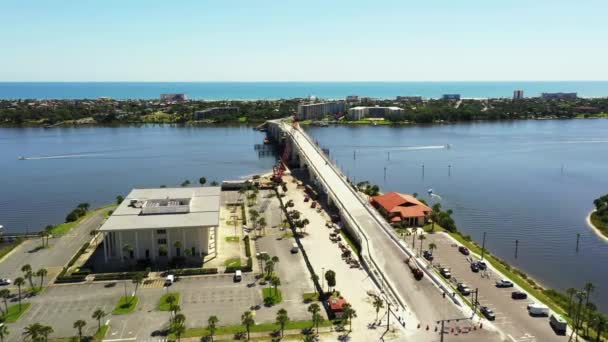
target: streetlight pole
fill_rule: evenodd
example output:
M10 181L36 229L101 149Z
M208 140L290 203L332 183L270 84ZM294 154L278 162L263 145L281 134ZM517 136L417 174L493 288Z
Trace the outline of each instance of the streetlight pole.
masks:
M324 281L325 277L324 266L322 269L321 281L322 279L321 289L324 293L322 294L325 294L324 287Z
M387 303L387 321L386 332L388 332L390 327L390 317L391 311L390 309L391 303L389 302L385 299L385 300Z

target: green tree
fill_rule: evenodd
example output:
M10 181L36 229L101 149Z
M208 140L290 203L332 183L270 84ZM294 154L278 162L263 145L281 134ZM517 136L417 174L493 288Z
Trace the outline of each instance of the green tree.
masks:
M100 309L96 309L92 315L92 318L97 320L98 322L98 330L102 329L101 328L101 321L107 314L104 310Z
M594 291L595 287L592 282L588 282L584 285L585 295L585 308L589 308L590 301L589 303L589 301L591 293ZM590 322L587 322L587 324L585 334L587 336L589 336L589 328ZM589 318L593 315L588 315Z
M44 341L47 342L48 340L49 335L53 333L54 331L54 330L51 326L43 325L40 329L39 333L43 338Z
M569 297L568 306L568 316L572 317L573 311L572 313L573 303L573 298L577 291L575 288L568 288L567 290L566 288L566 292Z
M211 186L217 186L220 184L215 180L211 182L210 185Z
M21 270L24 274L24 277L29 281L31 289L32 288L34 288L34 285L32 279L33 278L33 274L31 266L28 264L22 266Z
M116 195L116 204L119 205L124 201L124 197L122 195L118 195L117 197Z
M328 291L329 289L330 288L334 288L336 285L336 275L334 271L332 270L328 270L325 274L325 279L327 283L328 287Z
M181 339L181 336L185 333L186 329L185 325L182 321L182 323L174 323L172 327L173 332L176 336L178 341L182 340Z
M247 335L247 340L251 339L250 338L250 327L255 324L255 321L253 315L251 311L245 311L241 317L241 323L246 327Z
M0 342L4 342L5 338L9 335L9 332L7 327L6 324L2 324L1 326L0 324Z
M131 301L134 297L136 297L139 286L143 283L144 275L142 272L138 272L133 276L132 280L135 286L133 296L131 297Z
M602 335L605 329L607 321L606 316L601 313L597 313L597 316L595 321L596 323L596 328L595 326L596 334L596 342L600 342L601 338Z
M89 210L90 206L90 204L85 202L78 204L77 208L80 209L81 209L85 212Z
M74 329L77 329L79 338L79 341L82 341L82 330L86 324L87 323L83 320L76 320L73 325Z
M181 183L181 185L182 187L186 187L190 185L191 184L189 180L185 180L185 181Z
M420 241L420 255L422 254L423 244L423 242L426 238L426 236L421 234L421 235L418 236L418 238Z
M431 242L430 244L429 242L428 248L431 253L432 255L434 251L437 250L438 247L437 246L435 243ZM431 264L433 263L433 260L430 260Z
M10 290L6 289L2 289L1 291L0 289L0 299L1 297L4 303L4 310L2 310L2 314L5 315L8 313L8 299L10 296Z
M205 177L200 177L199 179L199 183L202 187L203 186L206 184L207 180Z
M312 314L312 321L316 328L316 334L318 335L319 324L323 322L324 320L324 319L321 313L319 312Z
M21 277L19 277L15 279L14 283L18 288L18 296L19 310L20 312L22 308L21 305L21 289L24 284L25 284L25 280Z
M216 326L219 321L218 317L214 315L213 315L208 318L208 327L209 335L211 339L211 341L213 341L213 337L215 333L216 329Z
M43 286L43 282L44 278L48 273L47 269L43 268L40 268L36 273L36 277L37 275L40 279L40 288L41 290Z
M356 311L352 308L351 304L347 303L343 305L343 315L349 323L349 331L352 331L352 319L357 317Z
M22 334L24 338L24 340L39 341L41 336L41 331L43 327L40 323L32 323L24 328L24 332Z
M273 276L270 282L274 289L275 296L278 296L278 291L277 289L281 284L280 278L276 276Z
M267 225L266 219L263 217L259 218L259 219L257 223L259 227L262 231L262 235L265 235L265 229Z
M313 303L308 306L308 312L311 313L311 317L313 324L316 328L318 334L318 324L320 323L318 315L319 316L321 317L322 320L322 316L320 316L320 307L318 303Z
M290 319L286 310L284 309L280 309L277 313L276 319L276 323L280 325L281 335L283 338L285 325L289 322Z
M373 301L372 304L375 309L376 313L376 321L378 321L379 316L379 312L383 307L384 309L384 303L383 299L378 296L375 296Z

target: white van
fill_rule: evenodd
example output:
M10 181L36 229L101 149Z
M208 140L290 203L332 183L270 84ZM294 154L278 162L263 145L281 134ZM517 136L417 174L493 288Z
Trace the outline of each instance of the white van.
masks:
M548 316L549 314L549 309L546 305L538 303L532 303L527 306L530 315L533 316Z
M168 287L172 285L173 284L175 279L174 275L170 275L172 274L168 275L167 275L164 286Z
M298 243L293 243L291 249L291 253L293 254L298 253L299 249L298 245L296 244Z
M562 335L566 335L567 329L567 321L560 316L560 315L555 314L551 314L550 319L550 324L551 326L557 334Z
M242 279L242 271L240 270L236 270L234 277L234 281L236 282L240 282Z

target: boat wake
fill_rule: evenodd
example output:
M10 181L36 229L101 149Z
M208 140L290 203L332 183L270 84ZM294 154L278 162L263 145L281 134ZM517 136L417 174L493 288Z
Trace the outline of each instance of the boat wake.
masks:
M410 150L423 150L442 149L449 149L450 147L450 145L430 145L426 146L418 146L404 147L396 148L395 150L409 151Z
M46 156L42 156L22 157L17 158L20 160L35 160L56 159L62 159L83 158L95 156L97 156L94 154L74 154L70 155L66 155Z

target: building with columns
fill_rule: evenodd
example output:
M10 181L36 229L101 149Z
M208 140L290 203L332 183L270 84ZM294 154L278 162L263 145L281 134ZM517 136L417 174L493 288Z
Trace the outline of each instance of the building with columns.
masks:
M174 257L200 257L217 252L216 238L218 234L220 199L220 187L184 187L174 188L133 189L102 226L100 230L104 237L104 259L106 263L112 261L139 260L146 260L155 261L160 259L169 260Z

